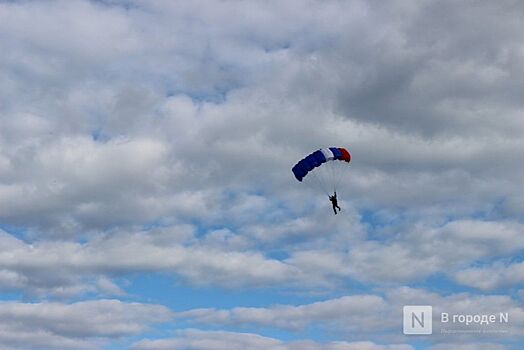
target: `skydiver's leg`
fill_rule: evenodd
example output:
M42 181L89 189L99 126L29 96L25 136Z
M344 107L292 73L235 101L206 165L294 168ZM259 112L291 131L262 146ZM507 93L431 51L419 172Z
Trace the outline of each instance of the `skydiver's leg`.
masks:
M337 206L333 205L333 209L335 216L337 214L336 207Z
M339 212L341 209L338 205L338 203L336 207L338 208Z

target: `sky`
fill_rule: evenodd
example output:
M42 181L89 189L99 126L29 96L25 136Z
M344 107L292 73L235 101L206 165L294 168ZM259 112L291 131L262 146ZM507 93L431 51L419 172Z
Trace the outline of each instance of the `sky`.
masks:
M0 311L0 349L258 350L519 350L524 346L524 131L524 5L518 1L349 0L345 1L288 0L284 1L58 0L0 0ZM290 168L310 151L329 146L346 147L353 155L337 189L341 212L335 216L324 192L295 180ZM433 306L433 335L403 335L403 306L426 305ZM509 323L451 324L440 319L443 312L451 316L508 314Z

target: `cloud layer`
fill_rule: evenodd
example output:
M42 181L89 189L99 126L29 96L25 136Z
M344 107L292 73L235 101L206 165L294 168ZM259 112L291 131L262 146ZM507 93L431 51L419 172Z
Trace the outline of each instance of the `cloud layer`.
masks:
M516 2L392 1L387 3L368 1L230 1L46 0L42 1L0 1L0 176L0 291L0 345L6 348L96 349L114 345L139 349L217 349L226 348L384 350L499 349L521 348L524 230L523 139L522 99L524 8ZM508 308L515 315L508 338L434 338L422 344L400 336L398 312L403 304L414 302L467 312L498 312ZM334 218L323 192L294 181L290 170L295 161L318 147L345 145L354 156L338 189L343 211ZM170 308L161 292L176 295L185 287L196 294L209 287L214 295L205 307ZM132 294L134 277L161 273L172 281L171 290ZM227 293L259 292L266 294L251 305L217 306ZM174 334L157 325L172 321ZM259 332L258 327L273 329L274 333ZM292 295L295 303L279 302ZM187 323L206 329L187 329ZM289 341L278 338L286 331Z

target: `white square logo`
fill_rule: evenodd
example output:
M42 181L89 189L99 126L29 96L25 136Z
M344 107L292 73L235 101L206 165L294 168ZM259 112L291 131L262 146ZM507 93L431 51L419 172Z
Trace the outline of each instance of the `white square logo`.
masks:
M428 335L432 334L432 306L404 306L403 311L403 331L405 335Z

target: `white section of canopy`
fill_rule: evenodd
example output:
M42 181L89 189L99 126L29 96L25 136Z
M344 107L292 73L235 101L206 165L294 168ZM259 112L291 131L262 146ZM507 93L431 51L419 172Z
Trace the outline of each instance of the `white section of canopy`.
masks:
M330 149L328 148L324 148L320 150L328 161L334 159L334 155Z

